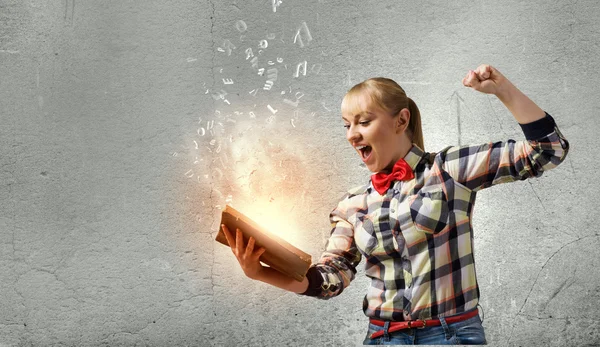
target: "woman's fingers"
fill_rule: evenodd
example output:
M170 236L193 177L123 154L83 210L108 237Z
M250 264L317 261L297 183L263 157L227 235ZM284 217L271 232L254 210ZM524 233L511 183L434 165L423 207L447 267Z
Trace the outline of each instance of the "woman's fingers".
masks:
M260 257L266 250L264 247L262 247L254 253L254 256L257 261Z
M241 264L245 264L249 261L258 261L260 257L266 250L263 246L255 251L256 242L254 238L252 237L249 238L247 245L244 245L243 235L240 229L236 227L236 235L235 240L228 228L223 224L221 226L227 240L233 252L239 260ZM242 265L243 267L246 265Z
M497 95L507 88L510 83L496 68L488 64L481 64L474 70L470 70L462 80L463 86L470 87L482 93Z
M478 79L482 81L487 79L490 78L492 72L491 70L491 66L487 64L482 64L475 71L478 78Z
M463 79L463 85L476 89L479 86L480 82L477 76L473 70L469 70L466 77L464 78Z
M236 246L237 254L235 254L239 257L243 254L244 250L243 249L244 245L243 236L241 230L238 228L236 228Z
M250 237L247 247L246 246L245 259L256 260L258 260L262 254L267 250L263 247L260 248L255 251L254 248L256 245L255 239L252 237Z
M470 87L470 70L464 78L463 78L462 82L464 86L469 87Z
M250 238L246 247L246 250L244 256L247 259L249 259L252 255L254 248L255 241L253 237L250 237Z
M491 78L492 73L492 69L490 65L486 64L479 65L475 70L469 70L465 78L463 78L463 85L473 88L478 90L480 83Z
M234 239L233 238L233 237L226 226L223 223L221 226L226 238L229 245L232 250L233 251L236 244Z

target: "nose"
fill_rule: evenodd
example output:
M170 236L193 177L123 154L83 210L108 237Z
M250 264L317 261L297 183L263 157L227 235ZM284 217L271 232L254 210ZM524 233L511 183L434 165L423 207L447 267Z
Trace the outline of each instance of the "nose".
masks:
M349 130L348 128L346 136L348 141L352 144L352 143L357 141L360 137L360 133L357 130L353 125L350 125Z

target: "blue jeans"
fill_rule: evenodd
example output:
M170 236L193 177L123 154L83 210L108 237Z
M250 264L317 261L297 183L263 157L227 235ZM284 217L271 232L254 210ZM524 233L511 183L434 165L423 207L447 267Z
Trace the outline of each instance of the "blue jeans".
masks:
M365 345L459 345L482 345L486 344L485 335L480 316L478 315L466 320L449 324L446 323L444 317L439 318L442 325L420 328L405 329L387 334L387 327L382 327L369 323L368 333L363 343ZM384 330L384 335L374 339L369 338L371 334L380 330ZM476 306L473 310L477 310Z

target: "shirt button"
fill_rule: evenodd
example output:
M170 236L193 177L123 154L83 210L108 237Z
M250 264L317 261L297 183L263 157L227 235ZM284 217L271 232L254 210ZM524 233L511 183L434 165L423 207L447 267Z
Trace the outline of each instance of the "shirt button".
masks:
M391 209L391 212L394 213L395 213L395 209Z

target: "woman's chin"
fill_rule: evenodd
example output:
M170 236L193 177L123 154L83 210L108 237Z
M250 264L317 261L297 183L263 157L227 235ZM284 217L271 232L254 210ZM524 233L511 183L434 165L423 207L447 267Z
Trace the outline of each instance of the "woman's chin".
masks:
M367 164L366 166L369 170L370 171L374 173L376 173L380 171L380 169L378 169L378 167L372 164Z

